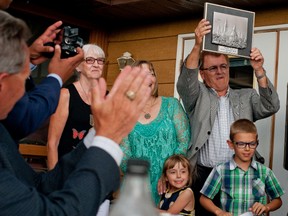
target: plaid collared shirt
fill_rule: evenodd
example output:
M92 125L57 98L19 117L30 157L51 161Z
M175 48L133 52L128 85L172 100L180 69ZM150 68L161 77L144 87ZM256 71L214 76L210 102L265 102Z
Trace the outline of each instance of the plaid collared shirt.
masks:
M231 160L225 163L220 164L214 168L209 176L200 192L208 198L213 199L216 194L220 191L221 203L221 207L224 211L229 212L236 216L245 213L255 202L259 202L265 205L266 203L266 193L269 197L271 201L272 200L281 196L285 193L284 192L274 174L271 169L253 160L252 161L247 171L245 171L238 167L233 158Z

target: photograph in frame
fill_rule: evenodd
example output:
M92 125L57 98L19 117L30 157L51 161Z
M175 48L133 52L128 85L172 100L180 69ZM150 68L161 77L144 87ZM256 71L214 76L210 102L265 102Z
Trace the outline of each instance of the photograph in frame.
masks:
M203 45L202 50L208 51L242 57L246 58L250 58L250 53L252 46L252 41L253 37L254 27L255 12L247 11L215 4L205 2L204 11L204 18L209 21L212 26L211 32L205 35L203 39Z

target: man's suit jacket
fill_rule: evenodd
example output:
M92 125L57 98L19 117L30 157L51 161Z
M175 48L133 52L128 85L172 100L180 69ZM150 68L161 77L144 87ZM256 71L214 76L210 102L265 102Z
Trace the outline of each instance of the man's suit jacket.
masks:
M17 145L10 136L4 126L0 123L0 215L27 216L62 215L77 216L91 215L95 216L99 206L107 196L118 188L120 180L120 174L118 165L112 157L105 151L96 147L90 147L88 150L83 143L79 143L76 149L62 158L57 165L54 170L44 173L36 173L24 160L18 151Z
M189 119L191 127L191 139L187 153L192 165L196 164L198 152L208 139L212 129L218 108L218 97L203 83L198 80L198 69L188 69L183 65L177 84L177 90L182 100L186 111L189 116ZM251 88L234 90L230 88L229 91L229 101L232 107L233 116L235 120L245 118L254 121L271 116L279 110L280 106L278 95L270 80L268 80L268 88L263 88L259 87L259 95L256 90Z
M12 110L4 121L1 121L5 126L13 138L16 140L23 138L33 132L41 126L55 111L58 105L59 98L60 94L60 88L61 88L57 79L53 77L47 77L38 85L37 85L31 90L25 93L23 97L17 102Z

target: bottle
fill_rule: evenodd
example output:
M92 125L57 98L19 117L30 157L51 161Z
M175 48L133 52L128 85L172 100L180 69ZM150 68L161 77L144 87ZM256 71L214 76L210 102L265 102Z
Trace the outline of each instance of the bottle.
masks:
M148 188L148 174L149 162L145 160L137 159L129 159L127 166L127 171L125 175L123 183L118 200L114 201L116 203L111 205L111 212L108 216L159 216L158 212L152 202L150 190Z

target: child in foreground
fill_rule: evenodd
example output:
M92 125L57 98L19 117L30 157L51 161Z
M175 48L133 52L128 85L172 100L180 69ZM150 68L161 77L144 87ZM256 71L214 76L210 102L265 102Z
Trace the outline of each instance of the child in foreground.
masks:
M177 154L169 157L165 162L163 168L162 176L161 178L165 179L167 184L167 188L166 192L162 196L159 205L160 212L162 213L166 212L172 214L177 214L191 216L195 216L194 205L194 195L192 189L190 188L192 181L190 163L183 155Z
M238 216L245 213L252 215L261 215L276 210L281 207L282 203L281 197L284 193L277 179L271 169L256 161L253 158L256 148L259 144L256 126L250 120L244 119L236 120L231 126L230 131L230 140L227 141L229 147L235 151L233 158L229 161L216 166L211 172L204 185L201 191L200 203L204 208L218 216ZM221 204L221 208L217 207L212 201L214 197L220 190ZM270 201L267 205L267 194L269 197Z

